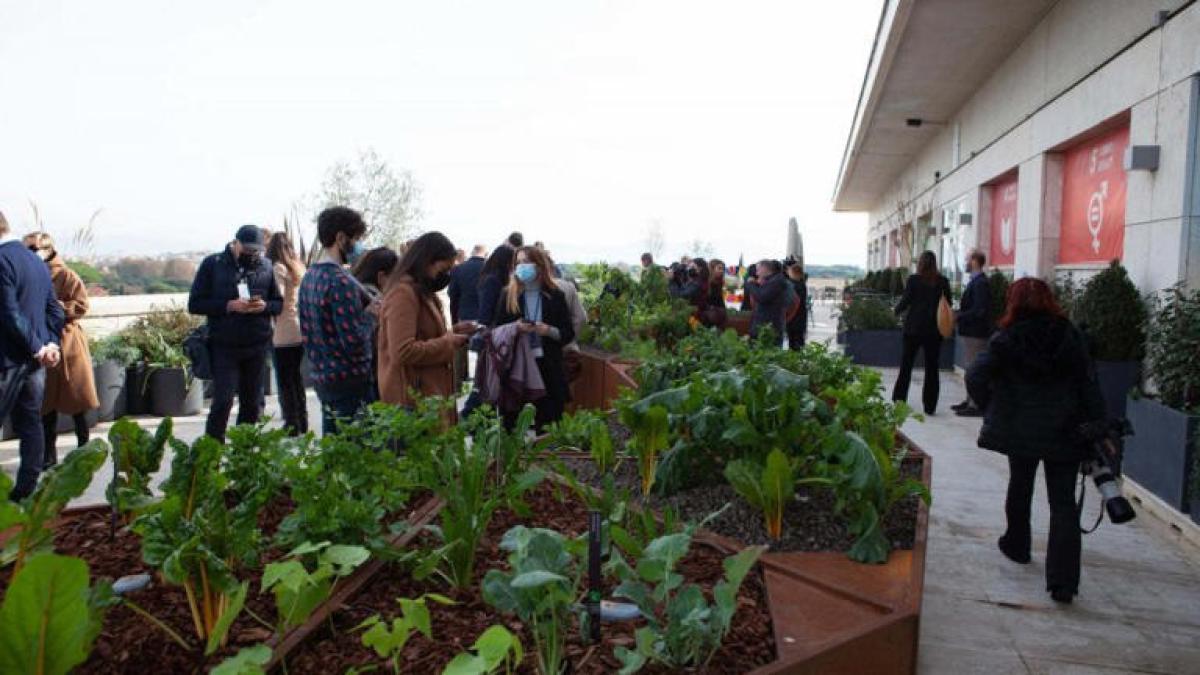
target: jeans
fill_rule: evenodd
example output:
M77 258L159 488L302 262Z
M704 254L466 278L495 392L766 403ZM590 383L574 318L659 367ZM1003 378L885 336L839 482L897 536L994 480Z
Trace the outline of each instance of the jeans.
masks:
M51 411L42 417L44 442L44 467L48 468L58 463L56 444L58 432L58 426L59 412ZM85 413L80 413L73 416L74 428L77 441L77 446L81 447L89 441L90 435L89 427Z
M262 414L263 378L267 349L265 345L249 347L233 347L221 345L212 345L213 395L210 411L206 425L206 434L223 443L235 392L238 398L239 408L237 424L252 424L258 422Z
M938 369L942 337L938 334L927 336L914 336L905 334L903 338L903 349L900 370L893 392L892 400L906 402L917 351L923 351L925 366L925 375L922 395L924 410L927 414L933 414L936 410L939 394L939 378Z
M1043 461L1036 458L1009 455L1008 459L1010 468L1010 478L1005 504L1007 527L1004 539L1010 550L1028 556L1031 546L1031 507L1038 464L1043 463L1050 510L1050 519L1046 565L1047 590L1063 590L1077 593L1080 576L1081 540L1075 496L1076 481L1080 466L1078 462L1059 462Z
M9 414L14 432L19 439L20 464L17 472L16 481L9 498L16 501L24 498L33 492L44 463L44 439L40 413L45 390L45 370L39 367L30 371L18 367L10 369L0 376L0 380L6 380L2 386L18 387L13 405ZM18 383L11 380L20 377L23 381Z
M317 384L315 389L322 406L322 435L336 434L339 421L353 418L364 408L376 400L374 383L369 379L357 382L329 385Z
M273 353L275 371L278 388L278 399L284 423L292 437L306 433L308 429L306 392L301 368L304 352L302 344L284 347L278 346L274 348Z

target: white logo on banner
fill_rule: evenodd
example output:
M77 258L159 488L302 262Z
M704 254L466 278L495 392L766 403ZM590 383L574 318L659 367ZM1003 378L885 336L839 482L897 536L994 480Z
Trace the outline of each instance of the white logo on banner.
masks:
M1106 180L1101 182L1098 190L1092 193L1090 199L1087 213L1088 229L1092 236L1092 248L1095 253L1099 253L1101 244L1099 238L1100 233L1103 226L1104 216L1104 201L1107 196L1108 188L1108 181Z
M1002 250L1005 255L1011 254L1013 250L1013 219L1010 214L1002 219L1001 228L1001 246Z

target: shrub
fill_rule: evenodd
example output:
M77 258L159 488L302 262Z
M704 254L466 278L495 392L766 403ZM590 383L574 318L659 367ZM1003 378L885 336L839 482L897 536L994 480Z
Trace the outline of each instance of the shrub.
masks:
M856 330L890 330L899 328L900 324L890 304L881 298L861 295L856 295L851 300L842 310L839 319L839 330L845 331Z
M1200 290L1186 292L1180 285L1163 292L1150 318L1149 340L1147 358L1148 373L1156 385L1161 400L1166 406L1185 411L1195 410L1200 402L1200 360L1195 357L1200 351Z
M1006 307L1008 290L1011 284L1009 277L1003 272L999 270L994 270L988 279L991 296L991 306L990 308L991 320L993 324L1004 314Z
M1074 318L1093 340L1094 356L1099 361L1139 361L1144 356L1146 312L1145 305L1138 291L1119 262L1115 260L1105 270L1090 279L1074 304Z
M142 358L141 352L121 335L114 335L94 341L90 347L93 363L100 364L107 362L113 362L125 367L132 365Z

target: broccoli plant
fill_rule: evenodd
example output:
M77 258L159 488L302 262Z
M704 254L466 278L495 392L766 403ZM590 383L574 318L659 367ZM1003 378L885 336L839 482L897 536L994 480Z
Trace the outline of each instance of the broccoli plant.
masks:
M164 418L154 434L150 434L131 418L123 418L114 423L108 435L112 450L114 476L106 492L107 500L114 510L127 518L143 509L155 500L150 484L153 474L159 470L167 444L172 439L173 423L171 418Z

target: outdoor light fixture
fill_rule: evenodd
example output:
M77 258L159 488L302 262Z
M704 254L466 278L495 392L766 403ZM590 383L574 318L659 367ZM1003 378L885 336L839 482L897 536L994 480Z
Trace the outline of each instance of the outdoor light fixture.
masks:
M916 128L922 126L923 120L919 118L908 118L905 122L906 126L913 128Z
M972 224L973 218L971 213L964 212L959 214L959 224L964 226L968 226Z
M1131 145L1126 148L1123 163L1125 171L1141 170L1154 172L1159 168L1160 146L1156 145Z

